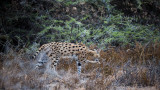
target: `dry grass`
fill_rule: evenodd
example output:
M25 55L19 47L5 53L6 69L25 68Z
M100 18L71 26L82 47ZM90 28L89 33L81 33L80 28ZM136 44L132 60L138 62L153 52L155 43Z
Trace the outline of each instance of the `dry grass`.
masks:
M75 61L65 60L61 60L58 65L57 70L58 75L54 72L49 73L46 71L50 71L45 68L43 69L38 70L34 68L36 63L37 62L30 59L29 60L30 55L26 54L25 53L20 51L18 52L14 52L14 50L9 50L11 51L7 54L0 53L0 89L12 90L23 89L31 89L54 90L107 90L105 89L116 90L145 90L156 90L160 89L160 43L142 45L138 43L136 43L136 47L132 48L129 46L119 48L111 47L106 51L101 51L101 57L104 59L100 60L102 64L92 64L88 63L84 65L83 66L82 71L82 75L80 76L79 77L76 73L76 66Z

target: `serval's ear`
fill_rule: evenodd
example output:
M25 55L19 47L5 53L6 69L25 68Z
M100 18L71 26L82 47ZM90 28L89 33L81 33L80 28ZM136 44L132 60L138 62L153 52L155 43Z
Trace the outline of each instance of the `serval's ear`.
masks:
M97 45L95 44L93 44L89 46L89 50L90 49L92 50L97 49Z
M102 49L94 49L94 51L98 54L100 54L101 50Z

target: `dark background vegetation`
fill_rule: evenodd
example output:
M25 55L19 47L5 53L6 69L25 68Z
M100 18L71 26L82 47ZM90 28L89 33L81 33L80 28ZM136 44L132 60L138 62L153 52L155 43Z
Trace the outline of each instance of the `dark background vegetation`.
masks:
M96 0L1 0L0 3L0 45L1 49L0 51L4 51L6 45L10 44L14 46L19 46L20 48L24 47L28 47L32 46L34 42L40 43L42 44L47 43L53 41L80 42L87 44L97 43L99 45L104 47L110 44L115 46L124 45L134 45L135 41L142 43L146 43L150 41L154 42L159 40L160 32L159 28L160 20L160 2L156 0Z
M85 73L93 71L93 74L85 84L89 86L84 86L87 90L95 88L105 90L109 86L113 85L124 86L156 86L158 90L160 87L160 42L160 1L158 0L1 0L0 3L0 75L2 75L0 78L0 88L4 89L8 87L10 89L14 88L15 89L19 88L24 89L38 89L42 87L44 83L39 83L39 77L42 77L39 72L30 71L34 65L28 57L42 44L54 41L59 42L65 42L84 43L91 48L95 45L102 50L100 54L103 60L101 60L102 64L98 66L87 65L83 71ZM121 68L124 74L115 80L108 81L109 76L112 75L114 76ZM69 70L68 68L76 67L67 63L61 62L64 66L58 68ZM102 75L98 78L96 77L98 71ZM67 86L72 89L77 86ZM75 83L74 79L70 79L74 81L70 84ZM13 71L15 73L8 74ZM95 74L94 71L95 70L97 71ZM92 82L94 79L96 82ZM15 84L19 86L14 86ZM99 84L95 83L99 82Z

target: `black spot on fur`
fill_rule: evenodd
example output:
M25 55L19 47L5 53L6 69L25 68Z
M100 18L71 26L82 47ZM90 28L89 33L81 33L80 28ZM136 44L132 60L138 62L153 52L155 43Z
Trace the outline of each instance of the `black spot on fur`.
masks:
M54 55L50 54L49 57L52 57Z
M73 55L73 52L70 53Z
M81 66L81 63L78 63L78 66Z

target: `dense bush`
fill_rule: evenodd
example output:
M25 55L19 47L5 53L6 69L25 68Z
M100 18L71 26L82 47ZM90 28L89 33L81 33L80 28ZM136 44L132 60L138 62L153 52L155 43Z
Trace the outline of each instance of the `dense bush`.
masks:
M37 0L31 1L27 1L23 0L21 1L2 1L0 9L1 9L1 38L0 36L1 42L1 46L3 49L6 43L10 43L15 46L23 47L27 47L33 44L33 42L41 43L45 43L53 41L81 42L88 44L96 43L104 48L105 46L110 44L116 46L129 44L134 46L135 41L139 42L144 43L151 41L155 42L160 40L160 33L157 24L152 23L148 23L144 24L139 21L148 22L142 18L132 15L135 13L131 12L130 13L129 17L126 13L127 11L120 10L121 6L117 3L120 1L108 0L68 0L60 0L54 1L50 0L46 1L42 0L36 1ZM156 5L156 9L157 11L159 6L159 1L157 4L153 1L146 1L148 2L138 0L133 2L126 0L122 6L125 5L126 9L131 9L136 6L139 11L136 15L142 16L138 14L144 11L148 10L147 12L152 11L145 8L145 5L151 3L151 6ZM148 17L147 15L153 16L152 13L145 15L146 20L148 18L158 19L158 14L154 17ZM130 4L134 4L132 8L126 5L127 1Z

